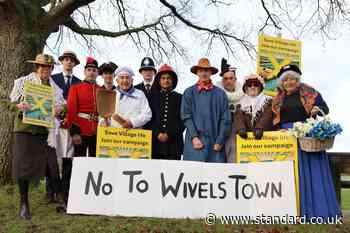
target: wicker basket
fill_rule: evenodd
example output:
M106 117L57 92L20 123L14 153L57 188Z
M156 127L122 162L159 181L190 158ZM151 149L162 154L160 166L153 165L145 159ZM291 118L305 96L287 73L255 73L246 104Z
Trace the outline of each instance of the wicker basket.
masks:
M334 143L334 138L336 137L329 138L331 139L322 140L316 139L309 137L302 137L304 138L299 138L299 143L302 150L308 152L318 152L327 150L332 148Z

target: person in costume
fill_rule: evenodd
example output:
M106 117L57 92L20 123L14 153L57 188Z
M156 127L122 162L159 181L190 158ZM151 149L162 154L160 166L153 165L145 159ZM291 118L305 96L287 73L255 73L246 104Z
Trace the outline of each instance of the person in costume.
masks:
M172 67L166 64L165 64L160 67L158 72L155 77L154 84L155 91L151 99L152 119L151 125L152 131L152 158L157 159L163 159L180 160L183 152L183 136L184 126L182 121L180 112L182 95L174 91L178 82L178 78Z
M334 218L341 215L341 211L337 200L332 178L332 174L329 165L329 160L325 151L317 152L305 152L298 147L299 188L300 198L300 216L306 216L307 220L313 217ZM297 65L289 64L281 68L278 74L278 95L273 99L272 108L274 114L273 123L277 129L285 129L292 128L295 122L305 121L307 118L314 117L318 115L322 115L321 112L328 114L329 108L319 92L312 87L300 81L302 73Z
M60 105L65 104L61 90L54 82L51 77L51 73L53 69L55 62L52 56L45 54L38 54L35 59L27 62L35 64L35 71L28 75L15 80L13 88L10 94L10 110L16 111L14 122L14 141L13 145L12 174L14 180L18 183L20 196L20 210L19 215L21 219L27 220L31 219L28 194L29 194L29 185L31 181L38 182L40 178L44 177L48 165L50 166L49 173L50 179L52 183L53 192L60 193L60 184L58 174L58 168L57 163L49 162L57 159L54 147L49 146L48 141L49 128L30 124L22 123L24 113L34 108L30 103L24 101L24 84L28 83L51 86L54 90L55 104L55 114L59 114Z
M186 132L184 148L183 159L187 160L209 162L225 162L224 144L230 132L231 126L231 117L228 105L228 100L224 91L220 88L213 85L210 77L218 72L217 68L211 66L209 60L206 58L201 58L196 65L191 68L191 72L198 76L198 82L194 85L186 89L183 95L181 106L181 117L186 128Z
M111 117L111 121L107 123L112 127L123 128L141 128L152 119L152 112L150 108L146 97L142 91L134 88L133 83L133 79L134 73L131 68L125 67L119 67L115 72L117 79L115 114ZM106 119L101 119L100 124L102 125L106 125Z
M151 98L154 91L154 84L153 86L155 74L157 73L153 59L149 57L144 57L141 62L140 68L139 69L139 73L142 75L143 81L135 86L136 89L143 91L147 99L149 104L151 103ZM150 130L151 128L151 122L149 122L142 128Z
M74 156L77 157L81 156L85 157L88 153L88 157L96 157L96 137L98 120L98 116L96 102L96 94L99 87L96 83L96 79L98 74L98 63L93 57L88 57L86 63L84 73L85 77L84 81L71 87L68 97L67 108L67 118L62 127L70 128L71 133L74 146Z
M272 102L272 98L268 96L263 93L264 86L264 82L263 78L257 75L253 74L246 77L245 78L243 86L243 90L245 94L237 106L234 117L234 127L237 131L238 135L246 139L247 137L247 132L253 132L255 139L261 139L263 135L264 131L272 131L272 111L271 106Z
M103 63L99 68L99 75L101 75L103 79L104 83L102 87L103 88L109 90L115 90L116 88L116 86L114 84L114 73L115 71L118 67L115 63L111 62L107 63Z
M57 158L62 160L62 174L61 178L62 188L68 197L69 182L70 176L69 172L71 171L72 164L72 160L74 149L71 137L68 130L63 128L58 128L56 132L57 134L55 138L57 141L51 143L55 145ZM81 63L74 52L69 50L65 50L63 54L59 56L58 60L62 63L63 72L52 75L52 78L56 85L62 90L64 99L67 100L70 87L81 82L81 80L73 74L73 68ZM46 177L46 187L47 195L50 201L55 202L55 193L53 193L52 185L49 177ZM56 119L56 121L63 120L66 116L66 112L63 108L61 116L60 114L60 119ZM57 121L55 125L59 125Z
M222 58L221 65L221 71L220 76L223 78L215 84L224 90L228 98L228 102L232 120L234 119L234 113L239 100L243 97L244 93L242 90L242 84L237 81L236 72L236 67L232 66L233 65L228 64L226 59ZM236 136L236 130L232 122L231 132L230 135L225 143L226 162L231 163L236 163L236 142L235 144L236 139L235 134Z
M98 75L98 63L93 57L88 57L86 61L84 72L85 78L83 82L70 87L67 104L67 116L64 122L62 122L62 128L68 128L74 145L74 157L84 157L88 155L90 157L96 157L96 139L98 119L96 100L96 94L99 87L96 83L96 79ZM69 192L71 171L72 167L70 165L70 170L66 172L69 176L67 178L66 195L65 200L67 204L68 201L68 196Z

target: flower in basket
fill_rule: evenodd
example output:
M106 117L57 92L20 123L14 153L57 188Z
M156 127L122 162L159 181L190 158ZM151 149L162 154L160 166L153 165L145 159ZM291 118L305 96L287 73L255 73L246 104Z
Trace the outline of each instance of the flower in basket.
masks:
M293 128L288 130L289 132L290 133L297 138L301 138L307 136L307 135L310 131L317 123L317 122L314 118L310 118L305 122L298 122L294 123L294 124Z
M322 140L330 139L334 137L342 132L342 129L340 125L338 124L330 123L332 122L324 120L319 122L310 130L310 131L307 136L317 139Z
M288 131L293 135L298 138L308 137L320 140L324 140L333 138L334 137L342 132L342 127L338 124L333 123L330 118L329 116L325 116L322 120L318 120L313 118L309 118L306 122L296 122L293 127L293 128Z

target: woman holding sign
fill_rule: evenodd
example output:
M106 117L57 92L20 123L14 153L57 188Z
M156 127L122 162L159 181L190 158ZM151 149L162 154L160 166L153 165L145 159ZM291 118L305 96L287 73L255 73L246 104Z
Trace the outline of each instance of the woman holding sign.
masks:
M10 95L11 105L11 109L16 111L14 122L14 140L13 149L12 172L13 178L18 182L20 195L20 218L27 220L31 218L29 207L28 194L30 181L37 181L45 175L47 165L56 167L48 170L57 175L52 177L54 192L57 193L60 191L58 173L57 160L54 148L49 146L47 141L49 131L47 127L32 123L23 123L23 119L26 112L35 110L39 112L43 115L46 110L45 99L46 98L32 95L31 97L38 100L30 102L25 102L25 86L28 84L34 84L39 85L52 86L56 104L64 103L62 91L54 82L51 78L51 73L53 69L55 62L52 56L44 54L39 54L34 61L27 61L35 64L35 71L28 75L15 80L13 88ZM59 195L61 204L64 200ZM52 135L54 129L50 129Z
M333 184L328 158L325 151L319 152L307 152L303 151L299 148L298 152L299 168L300 204L301 216L305 216L308 220L312 217L323 217L324 219L331 217L341 216L341 212L337 200ZM305 84L300 82L301 72L299 68L295 65L290 64L282 67L278 74L278 94L273 100L272 108L274 115L273 124L278 128L284 129L293 127L293 123L302 121L306 121L307 118L314 117L322 112L326 114L330 111L327 106L320 93L313 88Z

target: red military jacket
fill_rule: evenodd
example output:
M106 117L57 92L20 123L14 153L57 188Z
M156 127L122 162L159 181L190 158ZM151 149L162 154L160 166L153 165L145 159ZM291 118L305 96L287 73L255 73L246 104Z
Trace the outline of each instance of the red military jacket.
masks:
M74 124L80 127L80 134L84 136L89 136L96 135L98 122L98 116L96 102L96 93L98 88L101 88L95 83L90 83L86 81L81 82L81 83L71 86L68 97L67 104L67 120L65 126L69 128ZM92 117L89 119L79 116L79 113L88 114Z

